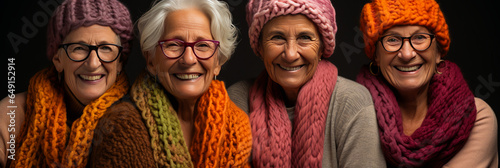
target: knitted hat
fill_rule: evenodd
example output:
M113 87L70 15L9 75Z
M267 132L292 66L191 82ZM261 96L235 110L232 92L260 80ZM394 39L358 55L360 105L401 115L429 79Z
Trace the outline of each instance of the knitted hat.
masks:
M90 26L96 24L103 26L109 26L116 34L120 36L121 46L123 47L121 60L125 62L130 50L130 46L132 38L133 27L129 11L124 5L117 0L66 0L59 6L57 8L54 12L49 23L47 34L47 57L51 60L54 54L57 52L59 45L61 45L64 39L71 31L83 26L84 27Z
M312 22L316 24L317 28L322 36L322 41L324 48L322 57L327 58L332 55L335 47L335 35L337 28L335 18L335 10L329 0L250 0L246 9L246 19L249 26L249 32L250 44L255 53L258 53L259 36L262 29L266 23L275 17L290 14L302 14L309 18Z
M374 0L370 3L365 4L362 10L360 21L360 28L363 33L365 42L365 52L369 59L373 59L376 44L382 34L387 30L395 26L402 25L417 25L426 27L432 33L436 35L436 39L441 49L441 56L445 56L449 49L450 41L448 26L438 4L433 0Z

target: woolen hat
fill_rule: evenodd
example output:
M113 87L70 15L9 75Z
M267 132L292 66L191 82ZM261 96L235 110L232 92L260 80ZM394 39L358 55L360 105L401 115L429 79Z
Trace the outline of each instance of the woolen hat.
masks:
M382 34L387 30L395 26L406 25L417 25L426 27L430 32L436 35L436 39L441 50L441 56L445 56L449 49L450 41L448 26L441 10L439 6L435 0L373 0L372 2L364 5L360 19L360 28L364 35L365 47L365 52L369 59L373 59L376 44Z
M259 38L262 29L266 23L276 17L284 15L289 15L302 14L309 18L316 26L322 37L322 43L324 48L322 57L327 58L333 54L335 46L335 36L337 28L335 17L335 10L329 0L250 0L246 8L246 19L249 26L249 34L250 44L255 53L258 53Z
M66 36L72 31L80 27L87 27L93 25L109 26L120 38L121 46L123 47L121 60L125 61L130 51L130 47L132 38L133 27L129 11L123 4L116 0L66 0L55 10L48 25L47 38L47 57L51 60Z

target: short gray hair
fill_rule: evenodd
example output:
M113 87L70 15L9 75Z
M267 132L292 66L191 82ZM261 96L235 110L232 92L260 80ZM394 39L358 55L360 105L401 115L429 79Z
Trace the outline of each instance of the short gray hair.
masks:
M209 18L211 22L211 33L215 40L220 41L220 47L219 62L221 65L228 61L236 48L237 28L232 23L232 16L228 8L228 5L224 2L213 0L162 0L154 3L153 7L139 18L137 24L139 32L141 49L143 53L147 52L154 55L156 46L161 37L164 33L164 22L169 13L174 11L191 8L193 7L198 9L205 13Z

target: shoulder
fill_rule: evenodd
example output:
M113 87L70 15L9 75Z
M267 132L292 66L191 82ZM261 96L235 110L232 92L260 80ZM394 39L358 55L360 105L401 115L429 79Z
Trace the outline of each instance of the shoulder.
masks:
M249 91L254 82L255 79L250 79L246 80L240 81L230 86L227 90L229 96L232 101L245 112L249 113L248 101L249 95Z
M353 81L340 76L339 76L333 93L332 96L332 101L334 98L335 102L333 102L333 103L359 109L359 108L363 108L367 106L372 106L373 104L372 98L368 90L363 86Z
M131 166L135 167L140 166L153 167L154 163L153 157L153 153L147 128L143 122L139 112L131 102L125 101L119 101L108 109L99 121L94 132L94 136L92 144L93 150L88 164L94 167L110 167Z

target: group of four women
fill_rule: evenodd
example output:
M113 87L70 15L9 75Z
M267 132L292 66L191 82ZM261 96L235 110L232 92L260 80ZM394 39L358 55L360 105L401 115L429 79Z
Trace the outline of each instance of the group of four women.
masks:
M237 29L232 23L232 18L227 5L216 0L160 0L137 21L138 36L146 67L130 88L123 69L129 55L133 26L127 8L116 0L65 0L55 11L48 26L47 55L54 65L39 72L31 78L28 91L16 95L17 111L15 132L6 131L10 118L1 117L0 134L0 161L2 166L23 167L254 167L498 167L496 116L491 108L482 100L474 97L457 66L453 62L441 60L447 55L450 42L448 27L438 4L433 0L374 0L363 7L360 22L365 42L365 53L372 62L361 70L356 82L339 76L336 66L326 59L334 52L337 27L335 10L329 0L250 0L246 9L250 43L255 55L264 62L265 69L257 78L238 82L227 89L222 81L215 80L223 64L229 60L236 47ZM6 149L13 144L8 142L10 134L15 135L15 154ZM8 103L5 98L0 104L5 111Z

